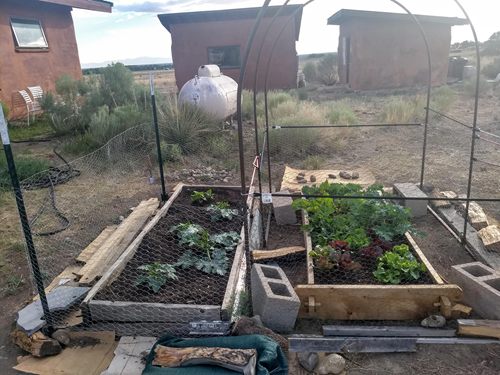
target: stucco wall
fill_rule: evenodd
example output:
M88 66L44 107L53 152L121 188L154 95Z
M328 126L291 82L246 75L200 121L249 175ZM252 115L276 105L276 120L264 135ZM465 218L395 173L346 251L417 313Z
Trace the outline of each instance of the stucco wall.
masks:
M11 118L26 115L26 107L18 106L19 98L17 92L30 86L40 85L44 91L54 90L54 81L64 73L70 73L75 79L80 79L82 75L73 23L70 7L30 0L1 0L0 6L0 76L1 100L7 103L12 109ZM16 51L8 16L17 16L35 18L40 20L49 46L49 50L37 51Z
M343 37L351 38L351 60L349 82L352 89L361 90L372 90L397 88L417 86L427 86L428 78L428 65L427 54L424 41L416 23L388 20L354 19L340 25L339 50L339 74L341 83L346 83L346 68L343 64ZM425 23L423 27L428 37L433 61L432 72L432 82L434 86L444 84L447 79L449 60L449 52L451 41L451 26L434 23Z
M172 45L172 53L177 84L179 90L188 81L196 75L200 66L208 63L207 47L231 46L240 45L242 60L254 20L231 21L182 24L175 24L171 25ZM273 56L273 61L269 75L269 89L283 89L296 87L297 79L298 60L295 45L295 22L291 21L283 33ZM256 37L247 67L244 84L244 88L253 89L257 56L264 33L272 19L267 17L262 22ZM269 35L275 36L272 40L266 39L260 63L258 89L264 89L265 73L274 39L277 35L289 17L281 17L276 20ZM240 69L233 68L231 69L221 69L224 74L238 81Z

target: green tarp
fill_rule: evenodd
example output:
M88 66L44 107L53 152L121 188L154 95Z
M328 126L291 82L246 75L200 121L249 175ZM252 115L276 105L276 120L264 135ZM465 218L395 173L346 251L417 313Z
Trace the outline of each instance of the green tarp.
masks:
M180 348L193 347L221 347L235 349L256 349L258 357L257 363L256 374L261 375L271 374L274 375L284 375L288 374L288 367L284 353L275 341L265 336L259 335L190 339L181 339L170 335L166 335L159 340L154 346L147 359L146 367L142 374L145 375L185 375L233 375L237 373L217 366L198 366L167 368L163 368L151 365L155 355L154 349L158 345Z

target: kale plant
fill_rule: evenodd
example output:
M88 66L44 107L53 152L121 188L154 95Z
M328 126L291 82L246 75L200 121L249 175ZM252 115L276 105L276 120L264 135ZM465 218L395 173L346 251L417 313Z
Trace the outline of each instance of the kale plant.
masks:
M191 196L192 203L193 202L198 204L202 204L207 202L213 199L214 198L214 194L213 194L211 189L210 189L205 192L201 192L195 191L194 192Z
M167 278L177 280L176 271L174 267L168 264L162 264L158 262L153 264L139 266L137 269L147 271L147 275L139 275L135 281L134 286L147 282L150 288L151 287L154 293L157 293L162 286L167 282Z
M230 209L229 207L229 203L225 202L219 202L214 205L210 205L210 206L206 208L206 211L211 212L211 221L213 222L218 221L222 219L232 220L234 216L238 215L238 210L236 209Z

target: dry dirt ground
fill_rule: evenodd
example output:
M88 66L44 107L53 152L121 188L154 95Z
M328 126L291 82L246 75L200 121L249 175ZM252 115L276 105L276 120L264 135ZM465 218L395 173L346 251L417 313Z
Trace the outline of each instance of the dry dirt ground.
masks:
M325 167L352 169L365 165L374 173L378 183L389 186L396 182L418 182L420 175L423 129L419 128L353 129L338 134L344 144L329 155L320 154L325 160ZM500 370L500 348L477 346L419 346L417 353L403 354L355 355L348 363L349 374L498 374ZM107 179L105 174L93 180L92 184L77 181L58 187L58 194L71 196L70 202L81 202L74 210L83 212L73 218L75 226L62 236L64 241L67 236L75 252L94 237L76 232L98 216L103 223L115 221L119 215L124 215L140 200L160 195L158 179L154 185L147 185L148 172L146 167L133 176L126 173ZM13 200L7 196L1 202L0 256L0 287L4 286L9 275L22 275L25 282L15 296L1 296L0 315L4 318L0 324L0 374L18 374L12 368L20 351L10 343L8 335L13 328L13 315L30 297L29 276L23 249L17 252L8 245L13 241L20 241L20 232ZM438 118L430 121L425 183L446 190L454 190L461 194L465 193L469 162L471 131L456 123ZM416 240L424 252L442 276L448 280L450 266L474 260L432 216L416 221L418 228L427 232L428 237ZM352 100L358 120L363 124L379 122L378 114L382 106L396 97L414 95L415 91L405 91L370 93L326 93L318 91L310 91L310 100L325 101L347 98ZM473 190L475 196L498 197L500 178L500 169L489 165L475 163ZM492 86L481 98L478 126L487 131L500 134L500 126L498 109L499 91ZM472 122L473 99L456 86L456 102L448 113L467 124ZM165 94L175 92L173 71L154 72L156 88ZM485 161L500 164L500 155L494 144L478 141L477 157ZM286 163L297 168L302 160L273 158L271 178L275 186L280 181ZM54 165L58 164L51 152L52 144L34 144L30 145L14 145L15 151L21 152L23 147L29 147L35 155L53 160ZM254 131L251 123L247 123L244 128L247 165L251 165L255 152L253 140ZM168 181L171 187L180 180L169 176L174 169L194 169L199 162L186 161L183 165L169 166ZM228 155L234 169L234 177L229 183L238 184L237 152ZM149 84L148 73L135 73L137 83ZM498 218L500 211L499 204L489 204L486 208ZM86 199L74 199L79 194ZM249 178L250 168L247 169L247 183Z

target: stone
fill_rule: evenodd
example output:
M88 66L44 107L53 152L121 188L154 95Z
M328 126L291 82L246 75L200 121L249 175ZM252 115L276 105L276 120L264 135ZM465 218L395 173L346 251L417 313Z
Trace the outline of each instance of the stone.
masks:
M254 315L253 317L249 318L249 319L253 321L257 324L261 326L263 326L263 323L261 317L258 315Z
M302 172L297 175L303 178L305 177L305 173L303 172Z
M90 289L89 287L81 287L59 286L46 295L50 312L63 311L68 309L75 304L83 299ZM46 324L44 319L42 319L44 315L40 300L38 299L21 310L16 314L15 318L17 322L17 327L29 336L41 329Z
M343 175L347 173L348 172L342 171L339 173L340 178L341 177L345 176Z
M252 303L254 313L260 316L265 327L278 332L289 332L293 330L300 306L300 300L282 269L278 266L274 266L259 264L254 264L251 273L251 281Z
M342 178L347 179L351 179L351 175L348 173L344 173L342 176Z
M328 177L332 179L336 179L338 177L334 174L329 174Z
M319 361L319 357L317 353L313 352L302 352L298 354L298 360L300 365L307 371L312 372L318 363Z
M298 183L302 184L306 184L308 181L305 179L301 179L303 180L299 180Z
M352 172L352 179L357 179L359 178L359 174L358 172L354 172L353 174Z
M285 225L296 224L297 220L295 212L291 207L293 203L293 199L290 197L275 197L272 202L273 206L275 219L278 225ZM282 191L278 192L278 194L291 194L287 189Z
M320 364L316 372L317 374L322 375L334 374L336 375L342 373L345 367L345 359L341 356L337 354L331 354L323 359Z
M310 181L312 182L316 182L316 177L313 175L310 176Z
M122 222L125 220L124 216L119 216L119 221Z
M228 183L230 181L226 178L224 178L223 181L224 183Z
M432 315L429 317L424 319L421 323L422 327L429 328L440 328L444 327L446 323L446 319L443 316L439 315Z
M67 329L59 329L52 334L52 338L56 340L61 344L67 346L69 346L71 342L71 340L69 336L69 332L71 332Z
M428 200L424 198L428 198L426 194L420 190L420 189L417 185L410 183L396 183L393 187L394 194L403 198L408 197L417 198L421 198L421 200L404 200L404 206L410 208L410 212L413 217L417 218L427 215L427 210Z
M300 180L304 179L304 176L302 176L298 175L296 178L296 180Z

